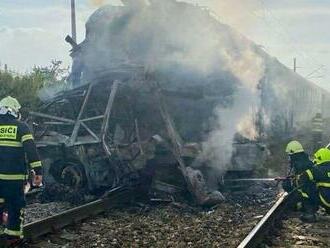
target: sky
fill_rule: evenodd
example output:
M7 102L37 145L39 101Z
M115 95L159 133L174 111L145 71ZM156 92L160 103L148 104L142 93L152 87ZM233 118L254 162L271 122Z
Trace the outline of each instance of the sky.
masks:
M330 0L180 0L207 7L216 15L219 20L232 26L251 40L257 43L267 52L289 67L293 69L293 58L297 58L297 72L303 76L321 86L330 90L330 78L329 74L330 66L330 34L329 30L330 16ZM64 41L65 36L70 33L70 0L0 0L0 68L7 64L10 69L22 73L30 71L33 66L46 66L54 59L63 61L64 65L70 65L70 59L69 55L70 45ZM85 32L84 25L89 16L102 4L120 4L120 0L76 0L77 8L77 18L78 42L83 41Z

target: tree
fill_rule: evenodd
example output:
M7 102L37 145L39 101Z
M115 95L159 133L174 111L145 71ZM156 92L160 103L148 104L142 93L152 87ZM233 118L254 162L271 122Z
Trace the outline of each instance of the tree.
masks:
M40 90L54 85L58 86L65 87L66 83L66 75L69 69L61 67L62 63L63 62L54 60L52 61L50 66L44 67L34 67L32 72L24 74L19 74L15 72L11 71L0 71L0 98L2 98L9 95L13 97L17 98L23 107L23 112L25 108L26 109L32 110L36 108L40 103L40 98L39 96Z

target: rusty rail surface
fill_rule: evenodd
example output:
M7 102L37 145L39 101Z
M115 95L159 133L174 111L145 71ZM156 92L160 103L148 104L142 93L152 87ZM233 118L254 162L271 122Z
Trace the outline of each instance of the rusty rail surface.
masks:
M278 221L283 217L283 213L285 212L292 201L292 197L290 196L293 194L283 193L281 196L267 213L260 221L252 230L240 244L237 248L250 248L257 247L262 244L266 236L277 221Z
M130 194L130 189L123 187L117 187L108 192L107 192L106 196L100 199L71 209L55 215L29 223L24 226L24 235L27 240L34 240L44 235L60 230L65 227L79 222L92 216L94 216L104 212L113 206L120 201L121 202L126 197Z

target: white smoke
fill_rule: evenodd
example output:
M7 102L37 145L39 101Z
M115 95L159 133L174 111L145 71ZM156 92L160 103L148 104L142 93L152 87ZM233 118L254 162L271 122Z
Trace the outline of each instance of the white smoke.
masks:
M219 170L223 170L230 161L232 154L232 146L236 132L252 141L259 136L255 126L255 116L260 108L260 93L258 87L261 80L264 76L264 60L256 51L252 43L227 26L217 22L209 13L191 5L170 0L158 1L154 0L150 5L135 9L124 7L107 6L102 8L91 17L86 25L87 31L86 45L90 46L84 55L84 59L88 62L90 75L84 74L93 78L97 72L110 68L119 61L132 61L141 63L159 73L174 78L168 82L178 88L189 87L193 85L207 85L211 77L216 78L220 102L222 97L222 91L228 88L234 92L231 96L233 103L222 104L213 110L216 120L210 133L204 145L203 159L211 161ZM228 1L221 1L213 6L222 10L228 9Z
M242 32L247 31L252 28L257 21L257 13L262 7L262 1L258 0L211 0L207 3L213 11L218 15L221 21L229 25Z
M212 131L209 135L207 140L204 144L204 160L210 161L211 165L217 169L222 174L230 164L233 151L233 146L235 135L238 134L247 139L252 141L257 139L259 135L256 125L257 112L262 111L260 90L259 87L265 73L265 63L263 58L257 54L251 44L241 37L241 43L245 45L240 46L240 56L236 56L232 54L225 54L225 60L228 68L240 81L240 85L234 95L233 105L227 108L219 107L215 110L217 121Z
M223 173L227 168L231 161L233 150L233 146L235 135L238 134L249 140L256 140L259 136L259 135L256 125L257 112L262 110L260 95L257 82L259 82L263 77L263 64L258 62L257 64L249 64L247 59L248 68L244 67L243 71L235 71L239 74L234 75L249 75L253 81L247 80L240 81L243 83L234 94L234 101L233 105L227 108L219 107L215 110L217 121L212 131L209 135L207 141L203 144L204 160L210 161L210 165L218 170L219 173ZM254 68L256 73L254 75L250 70Z

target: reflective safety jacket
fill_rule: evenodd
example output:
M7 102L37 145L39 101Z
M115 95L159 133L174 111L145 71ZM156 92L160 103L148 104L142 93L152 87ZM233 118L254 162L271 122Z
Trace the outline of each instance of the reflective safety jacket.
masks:
M41 168L42 164L39 158L32 134L26 124L18 120L11 116L7 115L0 115L0 180L8 180L12 181L19 180L26 180L28 177L28 173L29 169L33 169L37 175L41 175Z
M315 192L315 183L308 180L308 177L304 177L306 171L313 168L314 166L313 162L310 160L308 155L304 152L299 152L301 153L296 153L291 155L290 157L290 161L291 167L294 171L294 175L295 175L293 180L291 183L291 187L288 187L289 192L290 191L297 187L300 194L303 198L307 198Z
M312 175L313 168L310 168L295 177L294 182L294 186L298 188L298 191L303 198L308 198L314 201L317 199L316 192L316 186L314 181L310 179L310 175Z
M302 185L306 183L308 184L312 182L315 184L318 190L318 196L323 205L329 208L330 208L330 162L325 162L323 163L315 166L311 169L306 170L300 177L299 185L300 184Z

